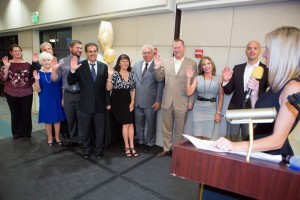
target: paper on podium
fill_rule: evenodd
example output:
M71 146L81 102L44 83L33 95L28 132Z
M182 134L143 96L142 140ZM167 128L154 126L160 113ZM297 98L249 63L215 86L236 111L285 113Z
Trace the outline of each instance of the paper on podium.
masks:
M214 142L215 141L202 140L189 135L183 134L183 136L189 140L195 147L201 149L216 152L223 152L240 155L245 156L248 154L246 152L242 152L226 151L216 148L211 147L211 146ZM250 157L268 161L278 163L282 161L282 156L280 155L271 155L266 153L258 152L252 152Z

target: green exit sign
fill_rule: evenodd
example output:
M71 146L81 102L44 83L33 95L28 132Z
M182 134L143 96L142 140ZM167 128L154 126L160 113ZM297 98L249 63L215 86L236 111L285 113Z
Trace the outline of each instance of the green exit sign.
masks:
M31 14L31 19L32 23L37 24L39 21L39 13L37 12L35 12Z

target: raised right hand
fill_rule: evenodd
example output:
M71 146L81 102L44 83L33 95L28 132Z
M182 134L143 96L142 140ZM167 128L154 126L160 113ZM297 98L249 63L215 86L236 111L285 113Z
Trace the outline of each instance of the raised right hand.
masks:
M33 52L32 58L32 62L38 62L39 61L38 54L37 52Z
M186 70L187 79L188 78L192 78L194 74L194 70L193 70L192 66L189 66Z
M230 67L224 67L224 69L222 71L222 77L224 82L228 82L232 77L233 71L230 70Z
M56 56L55 58L54 56L51 63L52 67L53 70L57 70L60 65L61 64L58 64Z
M5 55L2 59L2 61L5 67L9 68L11 63L9 61L8 57L6 56Z
M154 61L155 67L163 66L162 65L162 61L159 55L158 54L154 56Z
M71 60L71 64L70 68L72 72L74 72L83 64L78 64L78 58L75 56L73 56Z

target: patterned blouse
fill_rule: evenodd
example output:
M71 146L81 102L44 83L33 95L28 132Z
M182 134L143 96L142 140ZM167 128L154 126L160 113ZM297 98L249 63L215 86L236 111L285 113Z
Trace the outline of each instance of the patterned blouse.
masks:
M8 73L8 76L6 80L4 80L4 66L0 71L0 80L5 81L5 83L4 92L9 95L15 97L22 97L30 95L33 93L33 89L32 84L34 83L34 79L32 75L31 69L31 65L29 63L25 62L26 63L11 63Z
M116 71L115 71L112 76L112 89L130 89L128 90L134 91L135 89L135 85L134 74L132 72L128 72L129 74L129 76L128 81L125 81L121 75L120 72Z

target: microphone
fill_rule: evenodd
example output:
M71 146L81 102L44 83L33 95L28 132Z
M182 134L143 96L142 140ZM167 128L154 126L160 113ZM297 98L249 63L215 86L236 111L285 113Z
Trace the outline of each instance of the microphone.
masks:
M300 171L300 156L294 156L286 155L282 155L282 160L286 162L288 164L289 164L290 169L291 169L295 170Z
M260 66L257 66L252 73L251 77L253 77L258 80L262 78L264 72L264 68ZM246 94L243 105L242 109L243 108L244 108L251 95L252 91L253 90L249 88L246 93Z
M240 124L249 123L250 119L251 119L253 123L269 123L274 121L274 118L276 118L277 112L274 106L271 108L266 108L246 109L241 109L227 110L225 116L228 122L232 123L233 124Z

